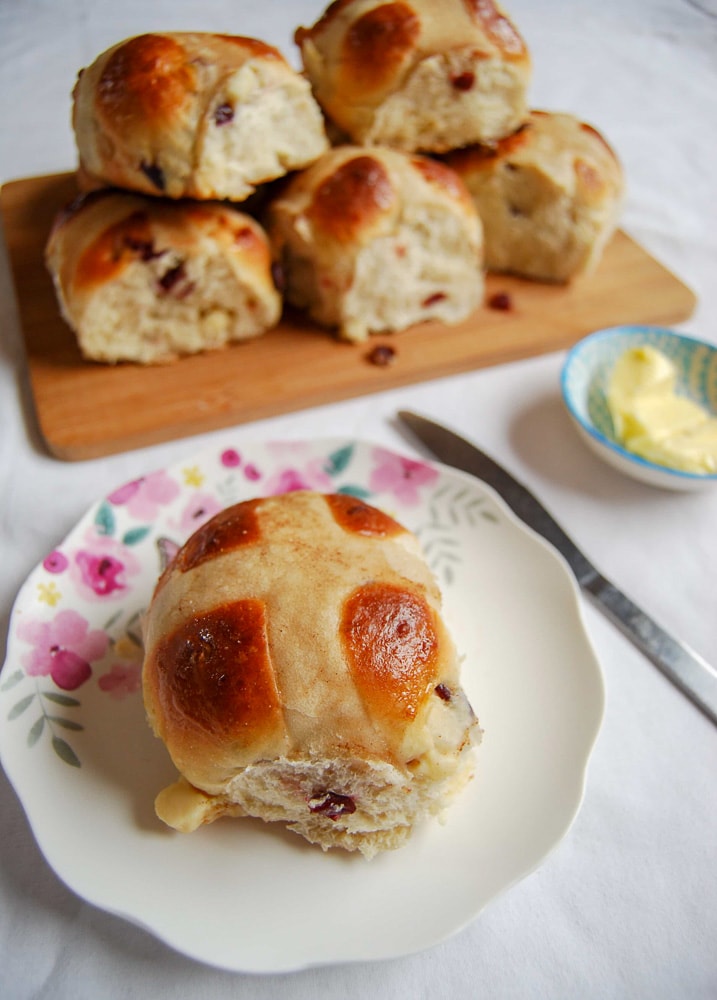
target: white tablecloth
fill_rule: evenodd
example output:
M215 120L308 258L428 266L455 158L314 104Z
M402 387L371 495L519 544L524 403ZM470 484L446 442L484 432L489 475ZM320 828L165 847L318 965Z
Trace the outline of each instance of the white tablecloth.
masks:
M5 776L0 776L0 995L5 998L190 997L342 997L638 998L692 1000L717 997L717 730L590 606L584 616L607 681L606 718L592 759L583 808L567 837L538 870L501 896L460 934L422 953L390 960L261 977L217 971L173 952L147 933L82 901L60 882L38 851L21 806ZM532 105L574 112L601 128L621 154L630 184L623 227L699 295L697 310L683 329L717 343L717 20L686 0L608 0L604 3L515 0L509 9L533 52ZM717 493L671 494L624 479L585 450L560 407L558 380L563 354L554 354L234 428L231 440L324 437L328 430L411 450L391 418L400 405L435 414L486 447L535 490L608 577L712 662L717 664ZM294 25L312 23L320 9L312 0L294 2L85 0L0 0L0 181L71 169L76 161L69 123L69 94L77 71L111 43L149 29L201 29L248 34L277 44L296 62L291 39ZM12 601L29 571L64 537L90 503L123 482L227 438L227 431L83 463L64 463L47 455L37 432L10 280L4 260L0 266L0 617L3 648Z

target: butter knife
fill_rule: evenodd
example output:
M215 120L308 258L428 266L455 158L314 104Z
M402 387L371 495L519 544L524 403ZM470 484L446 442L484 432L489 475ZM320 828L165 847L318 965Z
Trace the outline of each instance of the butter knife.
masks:
M398 412L399 419L425 447L442 463L473 475L494 489L517 516L558 550L567 562L582 590L601 611L697 706L717 725L717 673L700 655L672 636L599 572L532 493L494 460L471 443L447 428L419 414L403 410Z

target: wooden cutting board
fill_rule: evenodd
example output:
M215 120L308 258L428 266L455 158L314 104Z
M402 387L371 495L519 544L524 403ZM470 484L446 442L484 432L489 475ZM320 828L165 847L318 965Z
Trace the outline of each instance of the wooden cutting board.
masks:
M496 292L507 292L513 308L500 312L485 305L456 327L430 322L390 336L373 337L368 345L345 344L289 310L278 327L257 340L159 367L111 366L83 362L72 333L59 316L52 282L43 264L44 247L54 215L76 192L72 173L16 180L1 187L0 200L38 422L49 451L60 459L86 459L521 358L565 348L590 331L622 323L672 324L687 319L696 304L693 293L625 234L619 231L607 248L597 272L564 288L506 277L488 276L486 301ZM378 344L389 344L396 350L393 364L382 368L368 361L369 351Z

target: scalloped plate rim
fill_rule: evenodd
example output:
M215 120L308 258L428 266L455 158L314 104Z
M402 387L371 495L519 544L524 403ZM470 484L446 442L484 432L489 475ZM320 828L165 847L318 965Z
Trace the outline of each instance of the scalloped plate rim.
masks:
M309 441L241 441L241 448L249 453L277 445L292 448L311 447L327 455L338 446L352 445L360 450L378 449L436 470L441 483L454 481L482 494L497 509L516 537L528 538L536 553L553 564L567 589L574 634L584 657L583 667L595 688L595 700L591 706L589 723L583 733L580 758L575 764L569 796L570 804L564 808L557 831L546 845L534 852L530 862L515 866L512 875L472 904L466 905L440 928L423 932L417 927L411 942L372 941L353 949L338 947L330 954L313 952L283 960L280 955L252 961L250 956L213 954L178 937L172 927L125 906L115 905L111 900L87 886L78 887L78 880L68 868L62 849L58 848L52 832L28 802L23 779L19 775L6 734L12 724L5 721L0 732L0 757L6 773L23 806L31 829L41 851L61 881L82 899L145 930L174 950L205 964L230 971L259 972L286 972L325 965L356 961L377 960L411 954L447 939L470 923L495 899L538 868L558 847L571 828L583 802L590 759L601 728L605 705L604 679L584 622L580 593L573 576L560 554L516 517L494 490L474 477L436 462L411 457L393 446L339 436L333 436ZM37 566L22 585L11 611L6 660L0 675L0 689L10 666L17 661L16 640L13 627L32 588ZM101 498L89 506L58 548L74 537L90 520L106 498ZM169 465L165 471L172 471L214 452L216 447L206 446L193 455ZM400 864L412 847L411 841L405 848L379 856L383 865ZM435 839L441 829L450 830L451 806L447 827L441 828L434 822L430 831ZM386 508L392 506L373 497L367 501ZM320 859L328 867L333 857L328 854ZM478 747L477 766L480 775L481 751ZM377 860L361 871L370 871Z

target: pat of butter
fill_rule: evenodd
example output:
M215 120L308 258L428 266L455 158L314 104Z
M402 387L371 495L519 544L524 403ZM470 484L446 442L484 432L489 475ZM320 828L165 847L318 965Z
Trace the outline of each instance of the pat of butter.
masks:
M680 434L671 435L662 440L647 437L631 439L630 448L638 454L652 462L688 472L705 473L717 473L717 420L707 420L698 427Z
M213 803L211 798L192 786L181 777L178 781L162 790L155 799L155 809L157 816L170 826L182 832L192 832L210 819L213 809Z
M646 345L628 350L620 356L611 374L607 394L607 401L617 437L627 449L650 461L683 471L700 474L717 472L717 420L694 402L676 393L676 372L671 360L654 348Z
M653 390L626 400L621 410L622 436L627 440L645 437L661 440L674 434L681 434L706 422L708 418L704 410L688 399L667 393L659 393Z
M243 815L242 808L220 796L211 796L194 787L181 776L176 782L162 790L155 799L155 811L158 817L168 825L183 833L192 832L205 823L210 823L221 815Z

